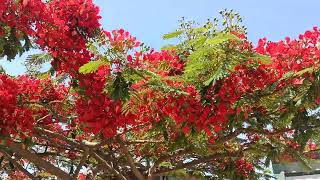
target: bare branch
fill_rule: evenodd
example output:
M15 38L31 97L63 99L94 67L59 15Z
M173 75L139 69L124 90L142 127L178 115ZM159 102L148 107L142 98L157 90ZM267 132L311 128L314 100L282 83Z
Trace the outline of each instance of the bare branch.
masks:
M127 180L122 174L113 168L110 164L97 154L94 152L92 155L92 157L96 159L99 163L100 162L103 167L108 171L116 176L121 180Z
M44 160L35 154L30 152L22 147L21 144L19 144L14 142L7 146L9 147L9 148L23 158L33 163L37 166L44 169L49 173L58 177L65 180L71 179L71 178L67 173L56 167L50 163Z
M90 153L90 150L88 149L86 149L81 160L80 161L78 166L77 167L77 168L74 173L73 178L74 179L76 180L79 173L82 167L85 163Z
M130 167L131 167L132 170L134 175L140 180L145 180L144 176L141 173L137 168L135 164L134 160L131 155L129 149L125 146L120 138L117 138L121 147L121 148L124 152L125 155Z
M155 161L153 165L149 168L148 176L150 177L154 175L153 174L157 167L163 162L177 157L188 153L190 152L190 149L188 148L184 149L180 149L173 154L172 154L165 156L160 157L157 161Z
M136 144L151 143L164 143L164 141L158 140L129 140L131 141L126 141L123 143L128 144L132 145L130 144Z
M192 167L200 164L203 163L209 162L215 159L220 159L222 158L235 156L239 154L239 152L231 152L229 153L220 153L214 154L197 159L186 163L181 162L181 163L171 168L166 168L158 171L153 174L153 176L158 175L163 175L169 172L175 171L186 168Z
M51 138L56 138L69 144L70 145L82 150L85 149L85 146L75 141L71 140L60 134L52 132L52 131L44 129L38 128L34 128L34 132L39 134L42 135L40 134L45 134L47 136Z
M30 179L35 180L36 180L36 177L34 176L28 171L24 168L13 158L8 153L2 149L0 149L0 151L3 155L7 157L10 162L14 164L17 169L18 167L18 170L22 172L30 178Z

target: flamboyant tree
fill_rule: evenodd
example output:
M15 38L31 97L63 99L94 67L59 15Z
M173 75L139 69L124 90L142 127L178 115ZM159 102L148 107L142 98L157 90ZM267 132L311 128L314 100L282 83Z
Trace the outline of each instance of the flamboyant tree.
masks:
M262 176L269 178L271 174L266 170L271 161L301 161L308 167L308 159L318 158L319 130L319 122L316 109L320 103L320 78L319 74L320 46L320 32L316 27L294 39L286 38L282 41L276 42L260 39L257 46L253 46L246 38L246 29L239 25L241 19L238 14L231 11L221 11L222 21L220 26L217 20L209 21L204 26L182 20L179 28L174 32L164 35L164 39L178 38L177 44L167 46L159 51L149 48L123 29L108 31L102 29L99 23L99 9L89 0L0 0L0 57L12 60L18 55L32 48L40 49L43 53L29 56L25 62L28 71L26 75L15 77L9 76L2 69L0 76L0 169L3 178L7 175L9 179L129 179L153 179L157 176L169 175L184 178L191 176L207 179L213 178L256 179ZM51 63L50 70L44 72L39 70L44 63Z

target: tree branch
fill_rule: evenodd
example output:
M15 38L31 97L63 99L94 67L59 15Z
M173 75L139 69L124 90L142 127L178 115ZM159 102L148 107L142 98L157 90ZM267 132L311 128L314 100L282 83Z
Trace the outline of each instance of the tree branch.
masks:
M19 172L20 171L29 177L30 179L35 180L36 180L36 177L34 176L28 171L24 168L11 156L4 150L0 148L0 152L5 156L7 157L10 162L14 164L17 169L18 167Z
M76 180L79 173L82 167L85 163L90 153L90 150L88 149L86 149L81 160L80 160L79 164L76 169L73 176L73 179Z
M131 141L126 141L123 143L128 144L132 145L130 144L136 144L151 143L164 143L164 141L158 140L129 140Z
M192 167L197 165L203 163L209 162L215 159L221 158L230 157L238 155L239 152L231 152L229 153L220 153L207 156L201 158L185 163L183 163L183 162L177 165L172 168L166 168L158 171L153 174L153 176L158 175L163 175L169 172L175 171L186 168Z
M85 148L85 146L80 144L80 143L77 142L69 139L62 135L57 133L55 133L49 130L38 128L34 128L34 132L39 134L40 135L44 134L49 137L52 138L56 138L67 143L72 146L76 147L76 148L84 150Z
M20 144L14 142L7 146L9 147L9 148L20 156L29 161L35 164L35 165L44 169L49 173L56 176L61 179L66 180L72 179L71 178L67 173L56 167L55 166L39 157L35 154L30 152L22 147Z
M242 133L243 133L243 128L239 128L241 129L238 129L232 132L226 136L219 138L217 139L220 139L216 141L215 144L217 143L218 144L223 143L232 139L236 137Z
M106 161L97 154L94 152L92 155L92 157L96 159L106 170L118 177L118 179L123 180L127 180L121 173L116 170Z
M131 167L133 173L138 179L139 180L145 180L144 176L141 173L137 168L135 164L134 160L130 154L129 149L125 146L120 138L117 138L122 150L123 150L125 155L130 167Z
M148 177L150 178L155 175L153 174L158 166L163 162L167 160L172 159L181 155L182 155L186 154L190 152L190 149L188 148L184 149L181 149L176 152L173 154L165 156L160 157L159 159L155 161L153 165L149 168L148 173Z

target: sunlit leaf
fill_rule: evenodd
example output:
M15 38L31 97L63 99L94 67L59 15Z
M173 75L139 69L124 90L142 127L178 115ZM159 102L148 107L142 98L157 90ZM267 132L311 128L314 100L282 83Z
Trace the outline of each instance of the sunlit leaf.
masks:
M164 35L163 34L163 39L168 40L166 39L171 39L177 37L183 33L183 31L179 30L177 31L173 31L175 32L168 33Z
M80 67L79 72L85 74L93 73L93 72L97 71L100 66L104 65L108 65L109 63L109 62L101 60L96 60L98 61L91 61L87 63Z

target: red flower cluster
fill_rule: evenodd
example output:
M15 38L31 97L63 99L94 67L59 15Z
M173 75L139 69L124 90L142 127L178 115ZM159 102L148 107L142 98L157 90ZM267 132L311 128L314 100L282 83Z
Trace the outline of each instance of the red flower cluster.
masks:
M105 86L106 80L110 75L110 68L107 66L101 66L97 72L89 75L80 75L80 82L79 86L84 90L83 94L79 94L79 98L77 101L77 111L79 115L79 121L84 124L86 130L91 130L95 134L102 132L106 137L111 137L117 133L118 128L125 126L126 122L126 116L122 114L122 102L118 100L114 100L109 97L106 93L102 93Z
M25 76L22 76L16 79L11 78L5 75L0 75L0 134L5 135L17 135L21 137L25 137L25 133L31 133L35 123L43 123L48 124L52 123L52 116L49 116L40 122L36 122L37 118L41 118L48 114L49 114L48 110L44 107L39 106L39 105L48 103L54 101L63 100L66 90L64 86L56 86L52 85L50 81L31 80ZM63 112L63 110L58 108L55 110ZM36 103L38 106L34 106ZM51 106L54 108L57 106Z
M44 8L45 9L46 8L44 4L41 0L24 0L19 3L13 0L1 0L0 3L0 22L1 22L11 27L17 28L19 30L28 35L34 35L34 31L32 27L32 24L39 18L47 17L46 16ZM2 25L0 28L0 35L5 32Z
M33 128L34 118L32 117L32 113L30 109L23 108L23 105L19 104L18 100L19 90L19 85L12 79L4 75L0 75L0 111L0 133L3 135L17 134L25 132Z
M98 14L99 10L91 1L83 0L78 0L64 1L56 0L47 4L48 19L41 20L36 25L37 33L36 31L37 42L41 47L50 51L55 60L53 62L54 67L58 70L69 73L72 75L76 75L79 68L90 60L91 56L86 49L87 38L94 37L94 31L100 27L99 21L100 17Z
M237 107L234 106L238 100L245 95L256 92L258 90L262 90L275 82L280 80L285 74L290 72L295 73L303 69L310 67L319 68L319 50L320 32L316 27L313 31L308 31L304 34L299 36L299 40L291 40L287 37L285 41L273 42L267 42L266 39L261 39L255 51L262 54L268 55L272 58L272 63L268 65L263 64L253 65L257 62L249 59L247 64L238 65L230 75L210 88L207 93L206 97L213 103L209 106L214 106L210 109L216 114L208 124L214 124L215 122L219 122L223 123L228 121L228 117L237 113L243 112L246 119L252 110L252 108L248 105ZM312 80L313 74L306 72L302 78L289 79L288 81L282 81L277 88L279 89L287 84L301 85L306 77ZM217 93L214 92L215 88L219 90ZM263 112L263 107L260 108Z
M245 177L249 177L249 174L254 171L254 168L252 164L243 159L240 159L236 161L236 167L239 174Z
M104 31L104 33L106 37L106 39L112 48L119 52L121 52L126 53L127 51L139 46L140 44L141 43L136 40L136 37L131 36L128 32L122 29L118 29L120 30L113 30L112 32Z
M181 61L174 51L161 50L160 52L157 52L152 49L150 52L143 54L141 59L138 57L136 57L137 61L141 61L143 62L140 66L144 67L145 68L162 76L170 76L177 75L181 74L184 68L185 64L183 61Z
M247 64L238 65L230 75L224 79L219 81L207 91L205 98L211 102L208 104L203 104L200 99L199 94L194 87L190 86L186 87L182 84L169 81L166 82L168 86L175 88L179 88L189 93L189 95L165 94L165 95L151 89L145 90L143 97L143 103L139 106L137 116L137 121L146 122L157 122L164 118L169 117L175 121L179 127L183 127L182 129L185 134L189 133L191 128L195 128L198 130L204 130L210 137L214 136L212 132L219 132L228 123L230 116L243 112L245 119L249 118L249 115L252 111L252 107L247 105L236 107L235 103L245 95L261 90L271 85L278 80L285 74L292 71L297 72L302 69L313 66L316 61L315 55L317 55L319 50L317 46L319 35L318 30L314 29L311 34L307 33L301 36L299 40L290 41L289 39L275 43L260 39L256 52L269 55L272 59L272 64L266 65L261 63L257 64L254 60L249 59ZM134 60L130 57L137 67L147 69L164 77L174 75L172 72L182 72L184 65L174 53L166 51L156 52L153 51L143 54L136 53ZM131 86L137 90L147 82L140 82ZM297 83L297 79L285 83L301 84L301 82ZM168 68L162 71L161 67L165 64ZM278 89L285 85L284 82L278 85ZM253 50L248 46L246 46L247 50ZM262 106L260 111L265 111Z
M157 122L164 118L169 117L175 121L177 125L183 127L183 133L188 134L193 127L199 131L205 131L209 136L213 136L213 132L220 132L231 116L244 111L244 119L248 118L252 108L248 105L238 107L234 106L243 96L265 88L280 79L285 74L289 72L297 72L308 67L318 68L320 31L316 28L300 36L298 40L291 40L287 37L285 41L275 42L267 42L265 38L259 41L257 48L253 50L249 43L245 42L242 50L255 52L271 56L273 62L268 66L249 59L247 64L238 65L234 72L230 72L229 76L216 82L206 93L205 99L208 103L203 103L198 92L194 86L168 80L164 83L171 88L175 88L188 93L187 95L174 92L162 93L142 85L146 85L147 79L132 85L131 89L144 90L141 98L145 103L139 103L137 111L125 115L121 112L123 104L122 100L114 100L107 94L103 92L106 83L114 79L113 69L120 73L123 65L131 68L144 69L155 73L164 78L182 74L185 64L174 51L163 51L157 52L153 50L146 53L135 52L134 56L128 55L128 52L141 44L127 32L121 29L110 32L103 32L110 47L118 53L123 53L127 60L114 59L111 66L102 66L97 72L84 75L78 73L79 67L93 59L94 55L88 51L86 46L87 40L95 35L95 30L100 29L99 18L99 9L89 0L71 0L67 1L55 0L45 3L40 0L23 0L18 2L11 0L0 0L0 21L11 27L15 27L23 33L35 38L40 47L50 52L54 58L52 65L59 72L71 74L71 82L78 85L79 89L77 96L76 110L79 116L79 122L85 123L95 133L102 132L108 137L114 135L119 128L123 128L127 125L132 125L147 122ZM13 79L3 76L2 81L9 85L3 86L2 92L9 95L3 101L9 104L7 113L3 113L4 119L10 119L12 115L16 114L13 110L20 111L18 114L26 114L26 119L33 119L34 115L27 109L12 108L18 106L18 95L22 93L12 89L18 89L10 86L20 86ZM297 85L303 84L304 78L298 78L288 82ZM51 93L45 94L49 100L62 98L52 95L51 91L45 91ZM29 129L34 120L25 120L27 124L22 126ZM36 81L24 80L32 85ZM8 125L9 120L4 122L3 128ZM233 33L244 39L243 34ZM285 82L281 82L278 88L282 87ZM32 92L24 93L31 97ZM37 83L34 88L39 88Z
M99 8L93 4L92 0L71 0L67 1L55 0L45 3L40 0L24 0L19 3L13 0L0 0L0 21L13 28L16 28L25 34L36 38L36 42L45 50L49 51L55 59L52 63L57 70L74 74L80 66L89 61L91 57L86 50L86 43L87 39L94 36L96 30L100 28L99 19L101 18L99 15ZM4 32L1 28L0 32Z

